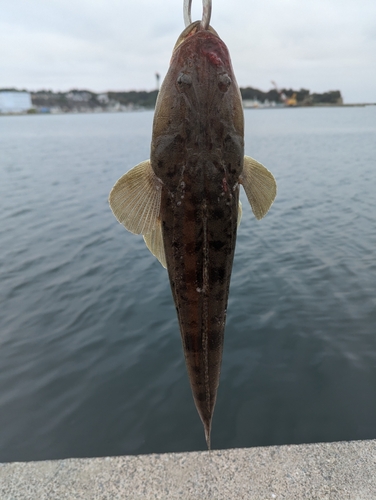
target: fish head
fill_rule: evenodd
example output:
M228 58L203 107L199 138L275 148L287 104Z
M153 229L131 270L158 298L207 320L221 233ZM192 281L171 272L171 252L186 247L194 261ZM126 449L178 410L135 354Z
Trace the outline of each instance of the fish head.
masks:
M213 28L203 29L198 20L186 28L179 37L174 48L169 69L159 92L154 117L151 156L152 165L157 176L161 177L157 165L161 150L168 150L171 162L176 166L186 160L187 150L193 155L203 151L217 152L218 156L223 153L224 138L228 133L239 145L239 155L243 157L244 122L242 100L232 66L228 49Z

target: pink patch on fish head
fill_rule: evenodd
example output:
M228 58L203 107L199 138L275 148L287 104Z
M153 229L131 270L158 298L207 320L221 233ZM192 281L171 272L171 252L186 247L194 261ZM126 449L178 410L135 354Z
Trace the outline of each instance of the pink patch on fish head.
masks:
M206 52L206 55L208 59L213 65L218 66L223 66L223 62L222 60L215 52L211 51L210 52Z

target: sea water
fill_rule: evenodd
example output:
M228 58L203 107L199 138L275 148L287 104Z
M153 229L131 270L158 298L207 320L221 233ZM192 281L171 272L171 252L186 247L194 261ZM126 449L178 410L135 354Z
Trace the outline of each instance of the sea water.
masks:
M2 116L0 122L0 461L50 459L206 449L203 428L195 408L187 377L175 309L166 271L146 248L142 238L126 231L113 216L106 201L113 183L130 168L149 156L153 112L136 113ZM376 438L376 107L245 110L246 153L266 165L276 177L279 195L264 220L256 221L242 191L243 217L239 230L230 293L221 379L213 422L212 447L224 448Z

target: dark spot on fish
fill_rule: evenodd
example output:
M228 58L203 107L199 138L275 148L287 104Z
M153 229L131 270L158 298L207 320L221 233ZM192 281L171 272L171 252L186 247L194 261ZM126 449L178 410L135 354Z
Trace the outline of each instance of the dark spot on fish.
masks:
M221 208L217 208L213 210L212 215L214 219L222 219L224 217L224 213L222 209Z
M221 302L223 300L224 296L224 291L222 290L220 291L216 294L215 295L214 297L216 301Z
M216 268L212 268L210 274L210 278L208 278L212 281L218 281L223 282L225 275L225 268L223 267L218 267Z
M237 153L237 144L234 138L231 134L227 133L226 138L225 136L223 147L224 145L224 150L228 153Z
M191 299L186 301L187 305L192 306L197 308L197 300L195 299Z
M200 204L202 200L202 195L200 194L195 193L197 192L192 192L191 195L191 201L192 205L196 206L200 205ZM194 212L195 214L195 211Z
M210 247L217 251L221 250L225 244L225 242L218 240L214 241L212 241L209 243Z
M233 164L229 163L228 162L227 169L230 174L236 174L238 169L237 168L237 167L231 165Z
M190 370L194 372L197 376L201 376L201 371L200 367L194 364L190 366Z
M222 345L223 338L219 335L211 335L209 338L209 349L212 350L217 351Z
M198 401L205 402L206 400L206 392L201 392L197 394L196 393L195 397Z
M192 330L194 331L197 330L198 326L198 322L197 321L192 319L192 320L188 322L188 327ZM198 347L195 343L194 345L197 347ZM186 339L187 341L187 336Z
M187 341L187 337L185 337L185 341L184 344L185 350L191 353L200 353L201 351L200 347L196 345L191 342Z

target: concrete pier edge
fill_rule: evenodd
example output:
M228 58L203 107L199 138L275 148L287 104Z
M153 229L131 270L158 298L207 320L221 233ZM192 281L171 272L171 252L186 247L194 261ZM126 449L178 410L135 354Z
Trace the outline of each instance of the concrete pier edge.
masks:
M64 500L171 499L197 500L210 499L285 499L376 500L376 440L343 442L293 445L180 453L174 453L96 458L58 460L35 462L17 462L0 464L0 500Z

